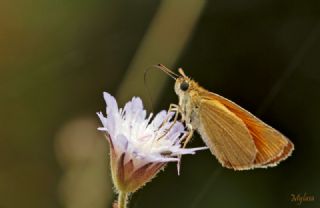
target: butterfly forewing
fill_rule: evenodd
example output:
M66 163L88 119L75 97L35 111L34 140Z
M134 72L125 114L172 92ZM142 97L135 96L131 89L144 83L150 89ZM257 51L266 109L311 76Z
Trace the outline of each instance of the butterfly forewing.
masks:
M248 169L252 167L256 156L256 148L250 133L241 119L216 100L210 99L202 99L200 103L199 110L200 125L198 130L203 139L213 153L224 167L232 168L238 170Z
M257 153L254 162L254 167L262 167L273 166L282 160L286 159L291 153L294 148L293 143L278 131L263 122L252 114L231 101L216 94L209 92L202 92L201 99L208 100L215 100L220 103L224 106L243 122L245 126L248 130L257 150Z

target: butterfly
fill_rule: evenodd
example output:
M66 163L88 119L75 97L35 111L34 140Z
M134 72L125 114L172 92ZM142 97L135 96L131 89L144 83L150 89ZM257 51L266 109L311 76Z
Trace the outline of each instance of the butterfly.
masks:
M199 133L205 143L209 148L212 153L224 167L236 170L244 170L256 168L263 168L275 166L281 161L285 160L291 154L294 149L294 145L291 141L278 131L262 121L251 113L246 110L235 103L219 95L205 89L185 74L181 67L178 71L179 75L175 73L161 64L155 66L160 69L175 80L174 89L179 98L179 105L172 104L168 110L175 111L181 115L181 119L186 125L189 131L189 135L184 142L184 147L189 142L195 130Z

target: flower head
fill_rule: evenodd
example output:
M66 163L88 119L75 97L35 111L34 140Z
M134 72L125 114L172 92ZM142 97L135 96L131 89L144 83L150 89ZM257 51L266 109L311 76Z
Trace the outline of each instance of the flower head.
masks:
M190 154L194 154L196 150L205 149L207 147L183 149L180 143L187 133L182 123L170 121L175 114L171 112L162 111L153 118L152 112L147 118L146 110L144 110L142 102L140 98L134 97L124 107L119 109L115 98L109 94L105 92L104 96L107 106L106 110L107 116L105 117L101 111L98 115L103 125L99 130L106 132L107 138L110 144L111 152L110 156L112 175L117 190L129 193L135 191L149 181L169 162L178 162L180 159L179 155Z

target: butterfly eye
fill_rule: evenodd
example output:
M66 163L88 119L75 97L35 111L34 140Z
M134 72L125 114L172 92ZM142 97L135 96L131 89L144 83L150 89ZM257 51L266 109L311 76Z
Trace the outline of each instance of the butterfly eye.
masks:
M183 91L187 91L189 87L189 83L184 81L183 81L180 86L180 89Z

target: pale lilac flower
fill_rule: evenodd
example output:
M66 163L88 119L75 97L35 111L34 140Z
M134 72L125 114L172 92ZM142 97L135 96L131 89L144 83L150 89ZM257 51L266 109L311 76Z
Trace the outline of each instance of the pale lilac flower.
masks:
M179 162L180 155L189 154L193 154L198 150L205 149L208 147L192 148L182 148L181 140L187 133L183 124L178 121L174 123L170 120L175 114L171 112L162 111L153 118L152 112L147 118L146 110L144 110L142 102L140 98L134 97L124 107L119 109L115 98L109 94L105 92L104 97L107 106L106 110L107 116L105 117L102 112L97 113L103 125L99 130L106 132L107 138L110 144L111 153L110 157L113 180L116 188L122 192L130 193L135 191L153 178L158 172L162 168L169 162Z

